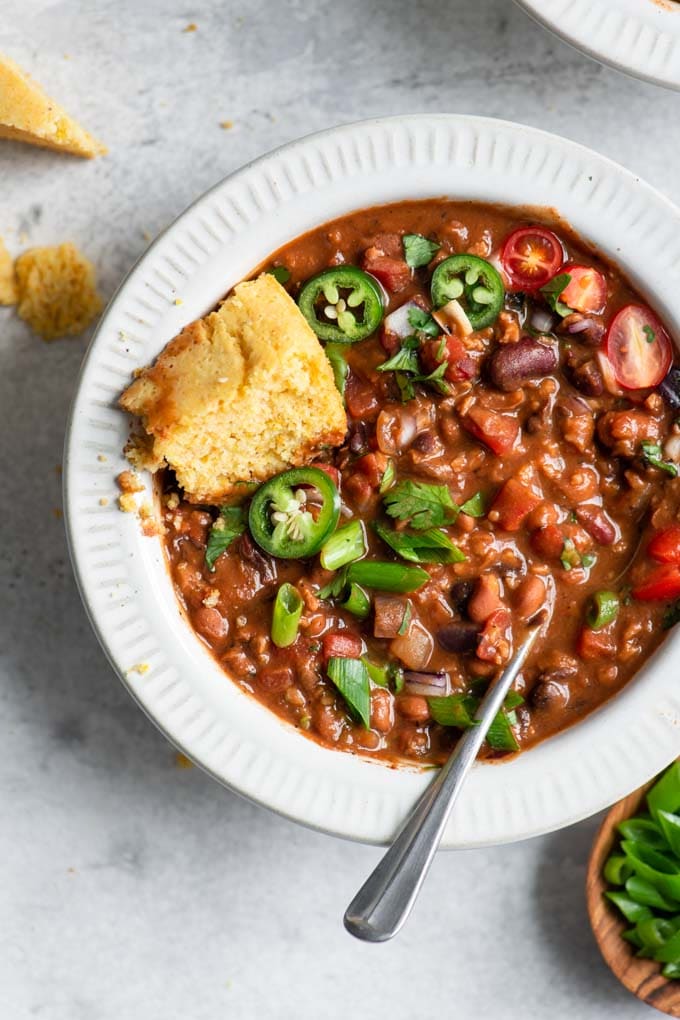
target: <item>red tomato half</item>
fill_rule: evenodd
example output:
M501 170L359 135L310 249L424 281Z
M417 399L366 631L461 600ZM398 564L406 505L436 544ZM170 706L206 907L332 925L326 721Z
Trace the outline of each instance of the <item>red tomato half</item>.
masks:
M647 601L658 601L674 599L680 597L680 567L675 564L664 563L655 568L642 583L633 589L632 593L633 599Z
M563 271L571 276L571 280L560 296L560 300L570 308L583 313L600 314L605 308L607 297L607 286L605 277L597 270L591 267L576 265L565 267Z
M564 262L565 253L561 241L553 232L538 226L520 228L511 233L505 241L501 253L501 260L505 271L513 286L517 289L531 291L541 287L557 274Z
M680 526L673 525L668 528L661 531L654 535L648 546L648 554L654 559L663 563L680 564Z
M650 309L639 305L631 304L626 306L616 315L609 328L606 339L606 352L615 374L617 382L625 389L643 389L657 386L665 377L671 365L673 355L671 341L663 326Z

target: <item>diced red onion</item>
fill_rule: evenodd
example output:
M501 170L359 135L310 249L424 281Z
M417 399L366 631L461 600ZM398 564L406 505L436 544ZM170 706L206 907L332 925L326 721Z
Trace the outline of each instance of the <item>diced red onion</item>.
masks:
M404 339L413 335L415 331L409 320L409 312L414 309L422 310L421 306L414 301L409 301L393 311L384 319L383 326L384 330L400 339Z
M680 464L680 435L671 435L665 442L663 448L665 459L672 461L676 464Z
M591 329L599 327L599 323L595 320L586 316L578 317L574 315L569 317L569 321L565 321L564 326L565 332L572 335L581 333Z
M449 692L450 684L448 672L440 671L431 673L406 670L404 674L404 692L410 694L426 697L446 696Z
M530 324L532 328L541 333L550 333L554 327L555 323L555 316L549 311L540 307L536 307L532 309L530 317Z

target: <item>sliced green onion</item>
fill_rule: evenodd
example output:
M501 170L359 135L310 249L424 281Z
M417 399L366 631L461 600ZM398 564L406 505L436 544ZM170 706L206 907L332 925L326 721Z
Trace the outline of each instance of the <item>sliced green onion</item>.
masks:
M635 927L623 932L621 937L638 949L641 949L643 945Z
M619 596L614 592L606 590L602 590L595 593L592 598L592 603L589 609L586 617L588 626L594 629L599 629L609 624L615 620L618 614L620 606Z
M367 550L364 528L360 520L354 520L337 529L333 535L329 538L321 549L320 558L321 566L328 570L335 570L365 555Z
M663 946L675 933L674 925L668 920L654 917L650 917L637 922L636 927L639 938L645 947L650 949L655 950Z
M477 724L474 718L479 702L475 696L460 693L446 696L436 696L428 698L428 703L432 717L440 725L466 729Z
M654 959L660 962L671 964L678 964L680 961L680 932L676 932L660 946L654 949Z
M513 732L512 727L513 720L503 711L498 712L487 731L486 740L490 747L496 750L515 751L519 750L519 744Z
M661 974L668 979L680 979L680 961L676 962L671 962L666 964L663 968Z
M401 593L408 593L418 589L429 580L429 574L422 568L405 564L373 560L362 560L350 564L347 571L347 580L377 590Z
M404 636L407 632L412 616L412 607L411 602L407 600L404 611L402 620L397 632L398 636Z
M327 669L328 675L352 712L360 719L366 729L370 728L370 691L369 674L365 663L360 659L333 657L329 659Z
M271 635L273 643L278 647L282 648L290 646L296 639L303 606L303 601L295 587L289 583L285 583L280 586L274 603L271 628Z
M486 511L486 501L483 493L479 491L460 506L460 512L469 516L476 518L483 517Z
M637 875L645 879L656 887L665 897L680 900L680 866L667 856L643 843L624 839L621 844L624 853L629 859Z
M380 494L383 494L388 491L395 482L396 472L393 460L389 459L380 483L379 490Z
M349 592L345 600L339 603L340 607L351 613L361 619L367 618L371 610L371 602L369 596L363 588L354 582L349 585Z
M604 871L604 876L606 880L613 885L624 885L627 879L632 876L633 872L632 866L625 856L614 854L609 857L605 864Z
M367 657L362 657L362 661L366 668L371 682L380 687L388 687L389 683L389 667L383 667L371 662Z
M624 893L620 892L606 892L605 895L610 901L614 903L626 919L636 925L638 922L653 917L652 912L649 908L638 903L633 900Z
M635 817L623 821L617 826L618 831L624 838L645 843L655 849L667 850L667 843L665 837L655 822L648 818Z
M674 762L647 794L647 803L652 816L656 817L658 811L662 810L672 813L677 813L680 808L680 762Z
M678 904L663 896L655 886L636 875L633 875L625 881L625 888L628 895L631 899L645 906L654 907L665 911L672 912L678 909Z
M658 808L656 816L664 836L670 848L676 857L680 858L680 815L659 809Z

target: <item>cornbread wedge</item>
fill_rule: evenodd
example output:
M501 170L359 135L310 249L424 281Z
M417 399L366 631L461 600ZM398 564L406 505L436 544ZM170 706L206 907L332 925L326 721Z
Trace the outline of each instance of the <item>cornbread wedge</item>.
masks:
M94 138L75 121L9 58L0 54L0 137L25 142L33 145L64 151L86 158L91 158L106 153L106 147Z
M324 446L341 444L347 428L343 403L334 383L332 370L319 341L290 296L271 274L263 274L257 280L241 283L217 311L190 325L166 346L153 365L145 369L120 398L121 407L140 418L148 437L144 456L150 469L163 462L173 469L188 501L201 503L239 502L248 492L248 483L258 483L289 467L300 465L314 458ZM131 459L140 466L139 446L135 447Z

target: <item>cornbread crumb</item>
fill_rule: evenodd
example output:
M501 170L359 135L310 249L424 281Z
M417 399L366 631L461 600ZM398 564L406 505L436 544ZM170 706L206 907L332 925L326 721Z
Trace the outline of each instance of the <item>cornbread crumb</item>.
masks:
M182 752L176 752L174 758L175 766L181 769L188 769L193 768L193 764L190 759L185 756Z
M202 601L202 606L209 608L213 608L218 605L220 598L220 593L218 589L214 588L210 588L207 594Z
M87 159L107 153L106 147L89 134L43 91L41 87L19 68L11 59L0 55L0 138L11 139L42 147L64 151Z
M197 31L198 26L194 23L189 23L183 30L184 33L188 33Z
M46 340L51 340L67 335L76 335L82 332L101 311L102 302L96 290L95 274L93 265L70 242L57 246L31 249L20 256L15 264L18 293L18 313L36 333Z
M134 471L125 470L117 476L116 481L122 493L134 493L144 491L144 485L140 478Z
M140 520L148 520L152 518L154 513L152 507L149 503L145 503L140 506L139 510L139 514Z
M220 128L225 130L229 130L234 127L234 122L231 120L224 120L219 123Z
M170 511L178 508L180 501L179 494L175 492L171 492L166 495L164 499L165 505Z
M100 497L99 501L99 505L103 507L107 506L110 500L106 497Z
M62 519L63 515L63 510L59 507L53 507L52 512L55 518L60 519Z
M13 305L17 303L18 297L14 264L13 260L0 237L0 305Z
M182 299L178 297L174 299L174 305L179 306L181 306L183 303Z
M127 670L128 674L132 673L136 673L140 675L143 675L149 672L150 668L149 663L145 662L141 662L134 665Z
M107 461L107 458L105 454L101 453L99 453L97 457L98 461L103 463Z
M216 312L186 327L183 332L169 343L152 366L146 367L121 397L120 404L127 411L139 417L148 436L149 463L136 436L125 450L134 466L170 465L190 502L240 502L249 492L248 484L261 482L286 468L311 461L327 446L340 445L348 428L343 404L334 382L332 370L321 345L294 301L270 273L257 279L239 284Z
M118 498L118 505L120 510L126 513L132 513L136 512L137 506L133 493L123 493Z

